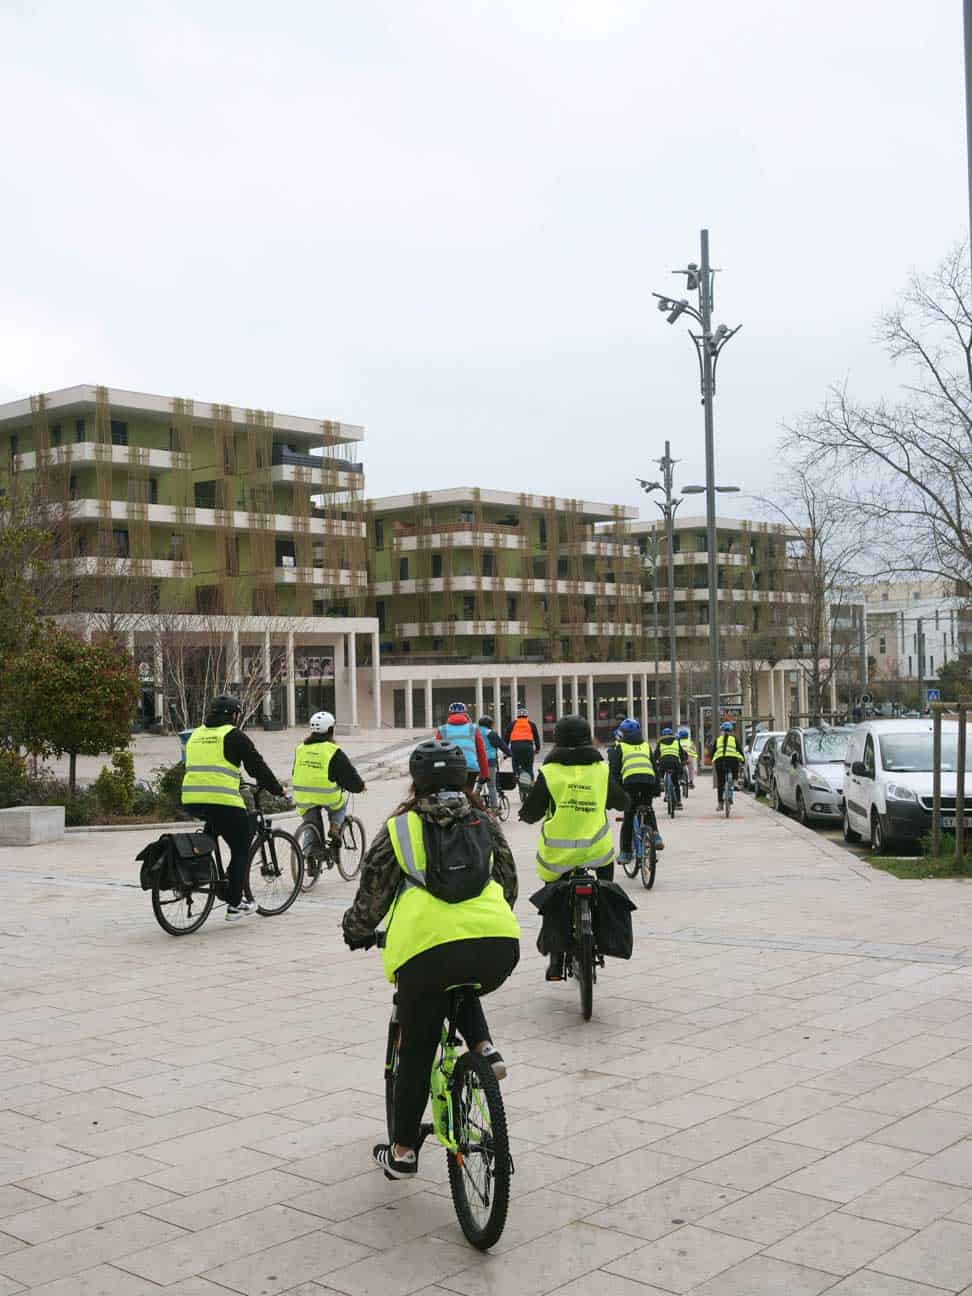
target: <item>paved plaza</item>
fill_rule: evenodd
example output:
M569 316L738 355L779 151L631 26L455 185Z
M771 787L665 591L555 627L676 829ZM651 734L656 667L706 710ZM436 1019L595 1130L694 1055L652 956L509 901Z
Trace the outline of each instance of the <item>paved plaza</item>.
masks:
M427 1145L417 1183L391 1184L369 1165L371 1145L384 1135L382 1061L390 994L375 953L348 953L337 925L353 889L332 875L282 918L226 925L218 910L198 935L175 941L157 927L133 861L146 832L73 833L59 846L0 850L5 902L0 920L0 1296L29 1291L37 1296L279 1296L543 1296L646 1296L667 1292L708 1296L924 1296L972 1291L972 886L959 882L901 882L743 797L726 825L704 783L667 835L654 892L623 880L638 904L634 959L609 963L597 984L593 1022L581 1022L575 986L545 986L532 909L534 828L509 826L521 873L522 962L508 985L486 1002L495 1038L511 1066L504 1088L517 1165L507 1231L488 1257L466 1246L454 1218L441 1149ZM376 781L358 806L372 833L405 789L401 779Z

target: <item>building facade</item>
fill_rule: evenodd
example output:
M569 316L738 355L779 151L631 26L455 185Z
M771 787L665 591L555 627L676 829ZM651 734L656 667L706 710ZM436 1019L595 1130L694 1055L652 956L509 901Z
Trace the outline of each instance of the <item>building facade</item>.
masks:
M45 571L47 608L75 621L84 634L115 632L129 636L146 682L143 711L147 723L162 721L171 691L165 650L192 653L216 639L226 653L222 671L229 683L263 670L267 654L284 662L268 681L264 712L282 722L300 719L296 673L309 663L317 670L318 695L351 699L350 677L363 657L378 671L377 624L366 617L367 576L363 473L355 454L364 429L336 422L102 387L78 386L0 405L0 462L9 499L14 493L51 527L54 538ZM381 690L374 688L376 713Z
M943 581L924 579L879 582L865 591L868 649L875 683L894 684L913 684L922 690L937 687L939 669L960 655L972 652L972 611L967 598L956 596Z

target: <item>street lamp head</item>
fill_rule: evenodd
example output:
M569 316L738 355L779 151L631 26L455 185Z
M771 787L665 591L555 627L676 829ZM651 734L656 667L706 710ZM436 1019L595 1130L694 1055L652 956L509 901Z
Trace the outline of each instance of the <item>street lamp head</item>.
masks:
M671 310L667 317L667 323L672 324L687 310L689 303L685 298L677 302L671 303Z
M737 486L716 486L715 489L718 493L738 493L742 489Z
M664 313L670 310L674 304L671 300L665 297L659 296L657 302L657 307L660 312Z
M686 495L693 495L705 493L705 487L700 485L689 485L681 488L681 494Z
M657 482L650 482L644 479L636 478L643 491L650 492L657 489L662 489L661 483Z

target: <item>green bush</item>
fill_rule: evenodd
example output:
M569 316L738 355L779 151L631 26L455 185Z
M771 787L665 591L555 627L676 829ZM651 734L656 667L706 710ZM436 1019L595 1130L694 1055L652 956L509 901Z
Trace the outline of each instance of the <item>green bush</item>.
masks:
M72 795L67 782L58 780L45 771L39 778L27 778L26 804L35 805L61 805L65 808L65 827L82 827L91 825L97 816L98 806L91 789L79 789Z
M93 785L92 792L99 809L104 815L117 816L130 816L133 812L135 793L134 760L131 752L121 748L112 755L112 768L103 767Z
M146 817L155 814L159 807L159 797L154 789L144 785L140 785L135 788L132 810L132 814L139 817Z
M174 819L184 817L181 802L181 791L185 768L184 764L181 760L167 767L160 767L152 771L155 776L154 788L158 801L158 807L163 819Z
M8 748L0 748L0 808L25 804L28 800L28 789L29 783L25 761L18 753Z

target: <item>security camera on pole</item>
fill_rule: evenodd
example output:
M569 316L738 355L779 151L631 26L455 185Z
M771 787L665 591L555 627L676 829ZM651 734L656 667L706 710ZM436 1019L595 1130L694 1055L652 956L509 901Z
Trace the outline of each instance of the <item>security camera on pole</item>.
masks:
M665 314L670 325L686 313L701 327L701 334L689 332L696 349L699 362L702 402L705 417L706 503L712 725L717 729L721 716L720 648L719 638L716 509L716 491L736 491L739 487L717 487L715 483L713 402L715 391L715 372L719 356L724 346L740 329L719 325L713 332L711 319L714 295L714 270L710 267L708 229L701 230L701 264L691 263L683 270L673 272L685 275L687 289L698 294L698 307L691 305L687 299L676 300L661 294L653 294L658 300L658 309ZM683 494L700 493L702 488L683 488Z

